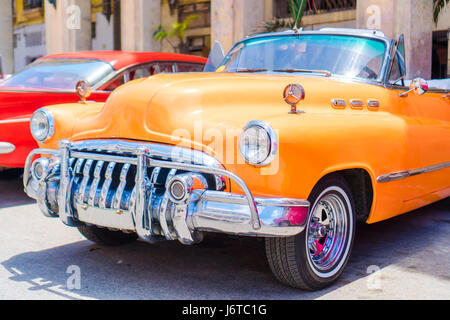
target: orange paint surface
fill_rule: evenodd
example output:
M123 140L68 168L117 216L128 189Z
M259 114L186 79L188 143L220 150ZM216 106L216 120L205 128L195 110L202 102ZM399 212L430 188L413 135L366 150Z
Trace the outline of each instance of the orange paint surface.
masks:
M369 223L385 219L450 196L450 167L386 183L377 182L377 177L391 173L425 167L450 161L450 100L441 93L429 92L421 96L411 93L406 97L399 97L400 90L387 89L381 86L318 76L299 76L217 73L163 74L131 82L114 91L105 104L90 104L83 109L77 104L56 108L49 107L55 118L55 136L41 147L56 148L58 140L121 139L177 145L200 150L213 155L229 170L240 176L247 184L254 195L307 199L315 184L328 173L346 169L364 169L370 176L374 193ZM240 155L237 144L239 134L244 126L251 120L265 121L276 131L279 143L277 156L269 167L257 168L245 163ZM296 108L306 113L293 115L288 113L291 107L283 101L282 91L290 82L304 86L306 97ZM332 108L331 99L344 99L348 105L342 109ZM363 109L351 109L350 99L358 99L364 102ZM379 100L380 108L367 108L367 100ZM229 188L234 192L241 192L233 183Z

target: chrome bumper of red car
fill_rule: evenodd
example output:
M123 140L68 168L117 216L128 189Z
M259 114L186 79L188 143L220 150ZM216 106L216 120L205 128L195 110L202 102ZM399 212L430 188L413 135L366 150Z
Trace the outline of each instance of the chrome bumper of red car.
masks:
M58 216L66 225L75 226L81 222L109 228L135 232L144 240L153 241L159 238L171 240L177 239L186 245L200 241L202 231L222 232L230 234L267 237L290 236L300 233L304 229L309 207L309 201L298 199L254 197L242 179L231 172L224 170L215 159L200 152L164 145L99 140L79 142L61 141L59 150L36 149L27 158L24 174L24 184L26 193L37 201L43 213L48 216ZM222 191L228 179L233 181L242 189L243 195ZM40 154L52 156L31 162L33 158Z

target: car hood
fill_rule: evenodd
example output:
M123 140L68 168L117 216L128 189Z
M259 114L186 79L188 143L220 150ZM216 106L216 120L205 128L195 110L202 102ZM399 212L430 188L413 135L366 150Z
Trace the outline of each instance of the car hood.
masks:
M349 82L321 76L299 76L225 73L189 73L185 74L162 74L128 83L114 91L97 117L77 122L73 139L77 140L97 138L118 138L136 140L154 141L163 143L178 144L181 140L180 135L190 141L194 140L204 145L208 143L205 138L219 132L224 134L226 130L241 128L251 120L263 120L276 127L285 128L289 122L293 125L310 114L331 112L331 98L340 98L345 99L348 92L357 92L362 84ZM291 83L299 83L305 88L305 100L299 103L298 109L306 111L303 115L288 115L290 107L283 99L283 89Z

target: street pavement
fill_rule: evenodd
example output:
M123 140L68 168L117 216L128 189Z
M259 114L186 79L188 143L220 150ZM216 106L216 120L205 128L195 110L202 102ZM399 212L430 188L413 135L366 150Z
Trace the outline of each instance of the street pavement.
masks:
M196 300L219 299L231 300L250 299L286 300L321 299L450 299L450 198L407 214L382 222L371 225L358 225L353 252L347 268L338 282L330 288L315 292L307 292L283 286L273 277L265 258L264 242L258 239L210 235L199 245L185 246L175 241L152 244L137 242L120 247L101 247L87 240L74 228L66 227L57 219L43 217L36 203L24 194L20 178L4 178L0 179L0 299L177 299Z

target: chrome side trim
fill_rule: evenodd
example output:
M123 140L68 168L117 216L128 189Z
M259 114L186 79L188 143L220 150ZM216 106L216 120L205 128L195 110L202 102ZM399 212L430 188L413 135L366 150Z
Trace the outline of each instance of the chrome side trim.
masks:
M346 101L342 99L332 99L331 102L333 107L339 109L344 109L346 106Z
M351 99L353 100L350 100L351 107L354 109L362 109L364 106L364 102L360 100L356 99Z
M378 109L380 106L380 104L378 100L377 100L371 99L373 100L369 100L367 101L367 105L370 111L371 108L372 109Z
M450 167L450 161L442 163L422 168L415 169L396 172L383 175L379 176L377 179L378 182L381 183L389 182L397 180L406 178L412 176L421 174L438 170Z
M26 122L30 122L31 118L21 118L19 119L4 120L0 120L0 125L3 124L20 123Z
M14 145L10 143L6 142L0 142L0 155L3 154L8 154L12 153L16 149Z

